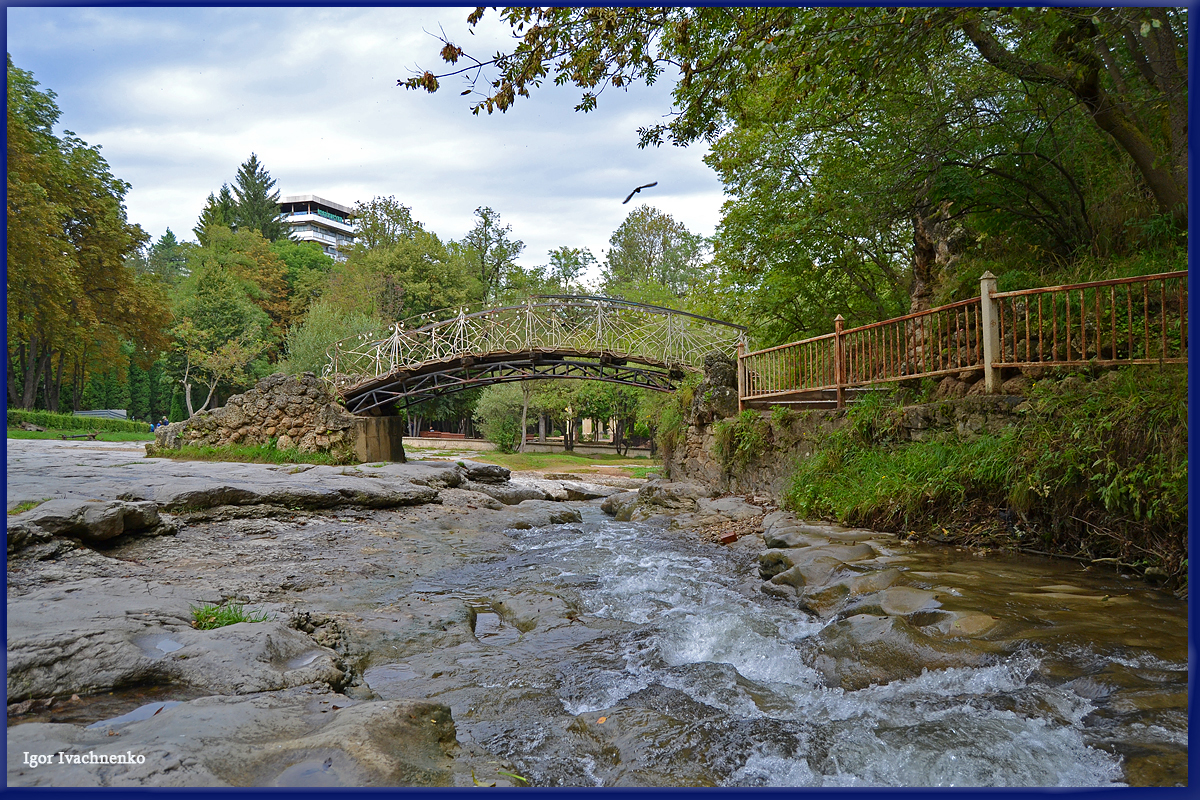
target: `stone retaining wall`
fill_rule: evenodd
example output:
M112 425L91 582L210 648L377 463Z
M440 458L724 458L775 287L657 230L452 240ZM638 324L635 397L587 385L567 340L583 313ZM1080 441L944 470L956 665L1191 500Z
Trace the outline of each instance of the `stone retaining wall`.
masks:
M687 418L687 428L676 447L664 456L664 468L672 481L696 481L722 493L768 495L778 502L797 461L811 456L822 437L847 423L847 410L812 410L790 414L786 420L765 419L767 443L761 452L740 468L727 469L716 455L714 422L737 414L736 391L727 387L731 381L726 358L713 356L706 360L706 378L697 388ZM947 431L966 438L996 432L1018 420L1029 407L1023 395L1032 386L1029 377L1018 373L1003 384L1004 395L983 395L983 382L977 375L973 385L952 375L944 379L933 394L934 402L904 407L897 434L902 439L918 441Z
M339 461L353 461L356 440L367 419L350 414L337 403L329 387L310 371L298 376L289 376L279 373L264 378L252 389L243 394L231 396L224 407L213 410L202 410L184 421L159 428L155 435L155 449L177 449L182 445L222 447L232 445L261 445L274 441L277 450L295 448L302 453L328 452Z

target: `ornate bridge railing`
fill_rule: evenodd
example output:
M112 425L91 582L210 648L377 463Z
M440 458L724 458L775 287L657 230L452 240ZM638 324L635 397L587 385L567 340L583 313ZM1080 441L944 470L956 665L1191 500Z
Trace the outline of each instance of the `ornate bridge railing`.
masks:
M836 390L838 407L844 405L844 390L897 381L982 370L988 393L998 390L1000 370L1009 367L1187 363L1187 271L997 293L995 277L986 272L981 279L981 297L846 330L839 314L833 333L739 355L739 396L742 404L772 404Z
M360 412L389 403L409 403L429 396L488 383L542 376L616 380L666 390L673 386L666 375L674 371L700 369L705 355L717 350L733 356L745 338L745 328L671 309L600 297L570 296L541 296L518 305L470 311L463 309L448 318L430 321L425 317L402 321L385 330L344 339L330 346L325 376L347 400L348 408ZM602 366L622 367L631 362L642 367L606 373Z

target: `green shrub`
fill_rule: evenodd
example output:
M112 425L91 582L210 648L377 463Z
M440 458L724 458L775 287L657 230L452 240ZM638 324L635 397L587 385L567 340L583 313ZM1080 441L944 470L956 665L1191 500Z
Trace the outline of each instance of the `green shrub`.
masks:
M151 429L150 423L96 417L78 416L70 414L57 414L46 411L33 411L14 409L7 409L7 427L12 428L18 427L22 423L28 423L49 429L67 431L75 430L84 431L107 431L149 433Z
M716 456L727 470L744 468L749 462L764 452L769 440L769 428L759 412L747 409L735 417L716 421L712 426Z
M481 394L475 409L475 414L485 438L494 443L502 453L515 453L519 447L521 433L521 416L523 405L523 392L517 384L500 384L487 387Z
M696 388L703 378L699 373L691 373L684 377L675 391L671 393L653 392L644 392L638 403L635 435L652 435L668 460L671 454L680 442L687 427L687 421Z

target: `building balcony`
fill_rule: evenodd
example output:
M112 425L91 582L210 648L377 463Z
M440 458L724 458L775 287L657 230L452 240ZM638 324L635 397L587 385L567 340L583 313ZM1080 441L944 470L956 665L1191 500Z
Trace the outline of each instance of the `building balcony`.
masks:
M312 212L296 212L294 213L281 213L281 218L290 225L308 224L325 227L351 236L355 235L356 230L354 225Z

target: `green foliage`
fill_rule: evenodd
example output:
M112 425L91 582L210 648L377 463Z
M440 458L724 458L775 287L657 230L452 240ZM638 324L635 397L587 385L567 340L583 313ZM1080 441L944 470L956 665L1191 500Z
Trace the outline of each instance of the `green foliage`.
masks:
M627 473L634 477L645 477L636 473L641 469L659 469L654 467L635 466L647 463L644 457L624 457L614 454L601 454L581 455L570 452L555 452L547 453L531 452L506 454L495 451L482 451L471 455L472 460L487 463L497 464L516 471L534 470L547 471L562 471L573 470L586 471L588 467L603 466L608 467L619 466L624 468Z
M314 242L279 239L271 243L270 249L284 265L289 298L294 312L298 313L304 310L324 290L335 262L332 258L325 254L320 245Z
M286 359L279 365L279 369L290 374L299 374L308 370L320 376L328 362L327 351L335 341L384 328L383 321L360 312L346 311L320 299L309 308L301 323L290 328L285 339Z
M270 615L264 612L247 612L243 605L231 603L218 605L208 604L191 607L192 627L202 630L210 630L244 622L255 623L270 621Z
M236 228L257 232L266 240L272 242L289 236L290 227L280 216L278 203L280 195L278 190L273 191L276 182L257 158L253 152L248 160L239 167L232 190L236 203L234 221Z
M787 428L794 424L796 420L800 418L800 414L794 410L787 406L782 405L772 406L770 413L770 418L772 425L781 428Z
M724 183L727 200L714 243L715 279L684 277L705 286L686 301L691 310L748 324L761 346L828 332L837 313L851 326L898 315L943 293L976 295L978 276L995 259L1031 275L1069 271L1081 260L1148 251L1182 251L1186 240L1188 11L1182 8L714 7L506 7L497 14L515 33L512 47L466 68L456 62L471 55L447 41L440 55L478 83L474 113L504 111L545 83L574 84L584 92L575 110L593 110L604 86L656 81L666 69L680 71L667 121L639 129L641 146L704 141L712 147L706 159ZM631 269L621 263L627 248L614 237L606 283L609 291L650 302L679 301L682 286L638 257ZM405 82L412 89L438 90L440 76L425 70ZM467 17L473 27L489 12L480 7Z
M255 232L269 242L289 238L290 228L280 215L278 204L280 192L274 189L275 181L257 158L254 153L239 167L233 187L224 183L218 193L210 194L196 226L193 230L202 246L208 245L212 229L223 227L238 231Z
M686 421L693 401L696 388L702 380L702 375L693 373L684 378L676 392L669 394L653 393L647 392L639 406L639 418L655 435L658 446L663 452L664 460L669 460L671 454L679 444L686 430Z
M29 408L37 406L58 410L65 383L75 402L91 372L125 368L126 354L121 351L121 342L137 342L139 349L153 354L164 347L169 311L161 284L151 276L139 273L129 262L147 238L144 230L128 221L123 199L130 186L112 175L99 150L65 130L60 137L53 132L60 115L53 92L39 89L31 73L16 68L8 59L7 190L7 311L8 405Z
M523 241L511 239L511 225L500 225L499 214L489 207L480 206L475 211L476 225L463 239L463 254L482 290L483 303L495 302L499 298L503 276L513 268L515 259L525 247Z
M270 370L266 360L274 355L291 314L288 298L284 264L257 231L245 230L233 231L219 225L208 230L205 244L188 251L189 274L175 291L175 352L170 365L174 378L180 382L189 414L197 410L192 390L197 383L207 386L207 396L198 404L201 409L211 401L221 384L232 390L243 387Z
M671 216L648 205L642 205L631 212L610 238L610 246L604 262L601 292L605 295L655 304L671 304L687 294L703 276L704 241Z
M785 505L801 514L885 530L929 532L959 524L979 524L979 510L999 508L1020 520L998 534L994 515L985 521L986 543L1008 543L1094 557L1116 557L1131 565L1149 559L1177 576L1187 555L1187 372L1178 369L1128 368L1103 374L1099 380L1039 381L1032 393L1032 409L1021 423L971 440L950 435L919 442L901 442L895 438L897 414L880 400L872 410L864 402L850 412L850 423L818 440L814 455L798 463L785 496Z
M49 429L67 431L106 431L150 433L149 423L135 421L52 413L45 411L30 411L8 408L7 413L7 428L16 428L22 423L28 423Z
M736 417L714 421L712 428L714 440L715 453L726 470L742 469L764 452L769 442L770 429L759 412L747 408Z
M455 308L478 301L483 295L465 249L454 244L448 246L411 216L410 209L391 198L375 198L369 203L356 205L355 220L366 234L356 239L347 261L333 266L320 299L348 313L361 313L391 322Z
M485 438L494 443L502 453L514 453L520 444L521 428L520 424L523 401L522 389L516 384L497 384L485 388L480 396L474 412Z

